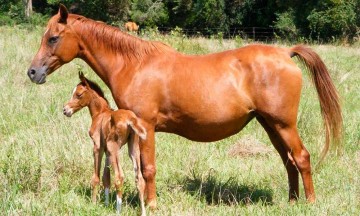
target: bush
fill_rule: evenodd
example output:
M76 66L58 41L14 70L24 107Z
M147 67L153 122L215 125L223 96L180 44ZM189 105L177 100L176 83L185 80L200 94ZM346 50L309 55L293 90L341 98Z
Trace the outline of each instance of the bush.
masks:
M15 23L15 21L9 16L5 14L0 14L0 26L5 25L14 25Z
M341 38L352 37L355 32L356 26L356 19L355 4L351 1L333 1L329 4L325 4L321 7L313 10L307 18L310 22L311 36L319 39L321 38L327 41L332 40L335 38Z
M278 29L281 37L286 39L287 40L293 40L293 39L298 37L299 35L299 33L295 23L295 16L293 10L290 10L285 12L276 14L277 18L277 19L274 23L274 27Z
M30 24L34 26L36 25L45 26L49 18L47 15L43 15L39 13L34 13L28 18L26 23Z
M153 27L163 23L167 23L169 16L164 4L162 1L146 0L133 0L133 2L130 15L132 20L143 25Z

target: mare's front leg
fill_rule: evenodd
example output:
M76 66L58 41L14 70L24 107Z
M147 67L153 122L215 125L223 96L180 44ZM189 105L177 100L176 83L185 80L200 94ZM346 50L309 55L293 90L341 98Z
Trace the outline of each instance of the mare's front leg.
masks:
M147 136L145 140L141 139L140 140L140 146L141 166L142 174L145 180L146 184L145 188L146 200L147 205L152 209L156 209L156 188L155 177L156 173L155 152L155 130L154 126L150 125L146 125L146 128Z
M139 136L134 134L132 134L130 140L129 139L128 150L129 156L132 160L135 174L135 180L137 188L139 192L139 196L141 208L141 215L146 215L145 202L144 203L145 189L145 181L142 175L141 168L140 153L139 140Z
M92 189L92 200L95 204L96 202L96 201L98 190L98 186L100 182L100 176L101 162L104 151L100 146L100 143L98 143L94 141L93 153L94 161L94 173L92 177L91 183Z

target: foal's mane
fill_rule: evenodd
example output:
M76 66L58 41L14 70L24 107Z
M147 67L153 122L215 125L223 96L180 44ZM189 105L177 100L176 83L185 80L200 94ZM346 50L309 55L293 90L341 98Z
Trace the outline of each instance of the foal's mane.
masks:
M104 93L98 84L93 81L90 80L85 77L83 77L87 80L86 81L92 90L93 90L108 103L108 101L105 97ZM85 86L87 85L83 82L79 83L84 86Z
M110 51L122 54L125 57L129 60L133 60L135 56L135 58L140 60L146 55L150 53L157 52L161 52L167 50L175 50L167 45L163 43L156 41L147 41L137 37L131 35L122 31L118 27L111 26L99 21L95 21L91 19L78 15L70 14L69 18L75 19L74 20L71 25L78 27L78 31L83 39L92 43L96 43L104 45Z

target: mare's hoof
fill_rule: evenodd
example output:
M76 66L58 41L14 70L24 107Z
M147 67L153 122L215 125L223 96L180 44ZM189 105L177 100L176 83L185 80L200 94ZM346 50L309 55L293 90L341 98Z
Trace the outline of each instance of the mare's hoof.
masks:
M156 199L152 199L154 200L151 200L147 202L147 206L152 210L156 210L157 206L157 204Z

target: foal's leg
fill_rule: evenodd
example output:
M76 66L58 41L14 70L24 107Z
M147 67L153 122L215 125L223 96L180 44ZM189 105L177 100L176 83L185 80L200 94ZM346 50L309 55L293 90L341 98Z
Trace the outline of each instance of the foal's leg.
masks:
M155 209L157 204L156 201L156 192L155 177L156 173L155 154L155 138L154 127L150 126L151 128L147 127L146 126L147 132L147 136L146 140L140 140L140 149L141 163L141 167L142 173L146 183L145 190L146 198L146 202L148 206L152 209Z
M139 196L141 207L141 215L146 215L145 202L144 204L145 186L145 181L142 175L142 173L140 169L141 168L140 155L139 140L139 136L132 134L131 139L128 144L128 149L129 155L132 160L134 168L135 174L135 180L137 188L139 192Z
M302 143L297 130L295 124L291 124L289 125L283 122L274 121L267 119L265 119L267 125L269 126L267 130L271 139L275 141L275 143L282 143L283 148L277 147L281 150L279 152L284 161L286 157L283 149L286 149L287 153L293 158L290 158L287 156L289 160L293 161L293 162L300 173L302 178L305 192L306 199L310 202L315 202L315 194L312 177L311 170L310 159L310 155ZM289 194L290 200L295 200L298 196L298 189L297 176L294 169L289 165L287 165L287 170L288 172L290 189ZM293 179L296 178L296 180Z
M96 201L98 190L98 186L100 182L100 176L101 162L104 151L103 150L98 143L94 142L93 152L94 160L94 174L93 174L91 183L92 187L92 200L95 204L96 202Z
M111 182L110 177L110 161L109 156L110 155L106 154L105 164L103 172L103 183L105 190L104 188L105 198L105 205L107 206L109 203L109 194Z
M115 177L115 185L117 193L117 211L119 214L121 210L122 200L122 188L124 180L124 173L121 166L119 165L118 150L119 148L116 142L114 141L108 141L107 144L110 160L111 163L114 171Z

